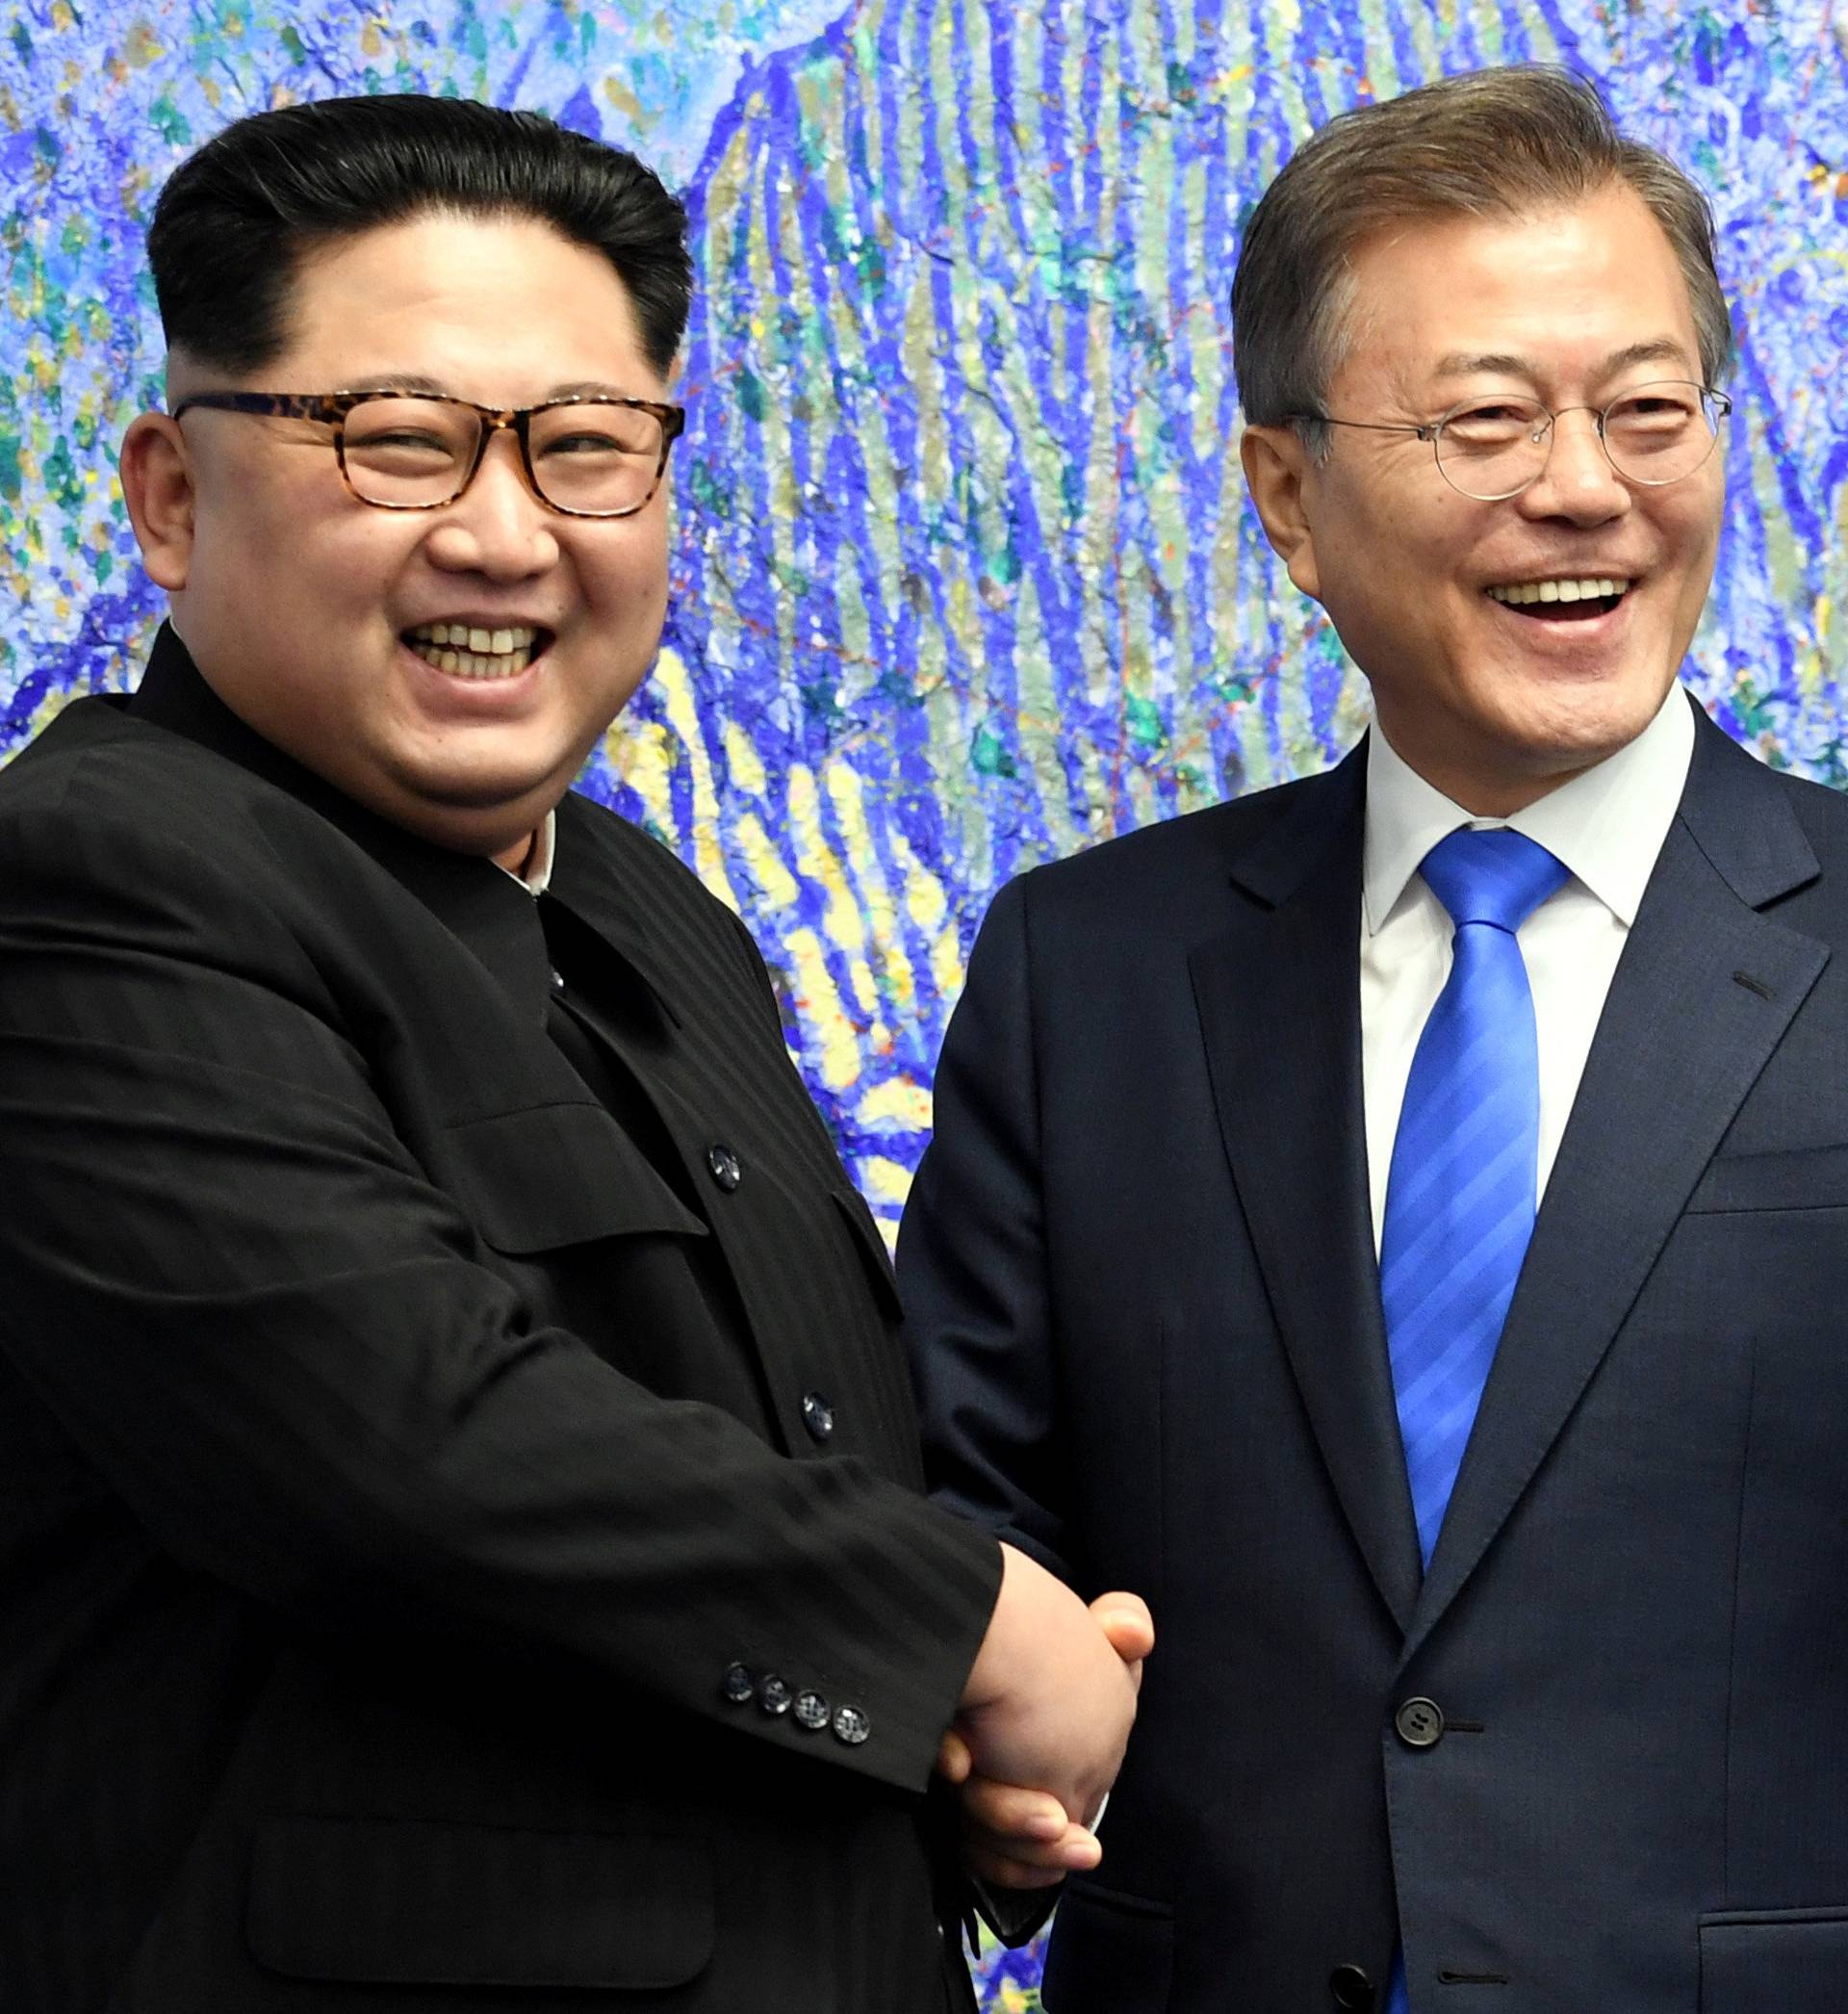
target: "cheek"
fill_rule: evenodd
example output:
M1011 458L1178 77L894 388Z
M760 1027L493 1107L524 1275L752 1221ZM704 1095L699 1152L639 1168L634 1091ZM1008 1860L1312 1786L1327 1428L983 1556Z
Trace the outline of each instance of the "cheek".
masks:
M631 528L636 534L586 556L583 576L587 585L587 598L599 622L627 635L661 621L667 599L667 542L664 517Z

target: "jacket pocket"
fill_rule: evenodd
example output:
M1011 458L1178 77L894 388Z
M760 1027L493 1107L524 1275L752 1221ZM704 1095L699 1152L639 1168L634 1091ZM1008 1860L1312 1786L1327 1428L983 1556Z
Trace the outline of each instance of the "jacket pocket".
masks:
M488 1245L511 1255L545 1251L604 1237L652 1233L694 1237L709 1235L706 1225L680 1202L642 1151L603 1108L590 1103L562 1103L515 1110L446 1128L431 1154L433 1177L456 1198Z
M836 1205L848 1223L878 1303L893 1320L901 1320L903 1311L891 1261L869 1206L857 1190L837 1187L832 1191Z
M1848 1907L1713 1914L1700 1919L1700 2014L1839 2014L1848 2004Z
M347 1983L663 1990L692 1980L710 1960L715 1945L715 1912L710 1860L699 1842L659 1837L547 1832L401 1820L272 1817L258 1822L245 1912L245 1941L258 1965L288 1977Z
M1114 2014L1157 2014L1168 2006L1171 1983L1173 1930L1172 1910L1168 1904L1069 1880L1057 1907L1042 1982L1042 2002L1048 2014L1062 2014L1069 2006L1107 2008Z
M1685 1207L1688 1215L1834 1207L1848 1208L1848 1146L1718 1156L1711 1162Z

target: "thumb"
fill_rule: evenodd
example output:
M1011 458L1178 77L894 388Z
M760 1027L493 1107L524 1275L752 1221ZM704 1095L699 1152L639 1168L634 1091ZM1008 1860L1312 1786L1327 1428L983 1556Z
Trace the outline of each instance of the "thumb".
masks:
M1117 1654L1126 1663L1135 1664L1151 1653L1155 1642L1154 1627L1148 1607L1142 1597L1129 1591L1114 1590L1099 1596L1090 1606L1090 1612Z

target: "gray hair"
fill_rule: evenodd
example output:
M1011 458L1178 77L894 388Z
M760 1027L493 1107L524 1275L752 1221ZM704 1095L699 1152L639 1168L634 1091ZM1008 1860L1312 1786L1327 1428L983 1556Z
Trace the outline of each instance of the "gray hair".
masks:
M1391 100L1340 114L1304 142L1264 194L1245 228L1232 289L1235 372L1246 421L1270 426L1321 411L1326 387L1354 334L1355 297L1349 256L1360 243L1387 223L1454 215L1515 216L1582 200L1619 182L1633 190L1662 227L1686 280L1706 382L1720 385L1732 360L1732 326L1717 271L1712 213L1702 190L1665 154L1621 136L1592 84L1558 66L1530 65L1490 67L1445 78ZM1329 429L1312 422L1302 429L1312 449L1322 452Z

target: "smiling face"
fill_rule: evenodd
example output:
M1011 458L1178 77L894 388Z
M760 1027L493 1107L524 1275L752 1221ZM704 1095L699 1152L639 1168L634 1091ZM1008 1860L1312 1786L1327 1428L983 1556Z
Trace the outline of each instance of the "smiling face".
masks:
M467 852L518 855L651 665L666 603L666 484L632 517L579 519L547 509L526 484L512 433L497 432L467 493L438 510L395 512L359 503L342 481L325 425L197 408L179 422L143 415L123 445L123 481L151 576L170 592L175 627L212 687L253 730L362 804L422 836ZM605 259L530 219L427 214L334 243L304 260L293 289L290 335L282 355L236 387L176 353L168 373L171 403L205 389L322 394L409 382L501 409L580 393L662 400L667 389L647 361L629 294Z
M1463 403L1525 397L1559 413L1546 473L1517 497L1488 504L1459 494L1439 472L1430 444L1408 435L1337 428L1328 457L1317 463L1290 427L1249 428L1244 457L1259 511L1296 585L1322 603L1373 688L1379 723L1395 749L1439 789L1477 813L1505 815L1632 740L1656 713L1691 641L1712 572L1723 503L1721 452L1679 481L1657 489L1621 480L1602 450L1591 412L1650 380L1703 378L1687 287L1665 234L1635 193L1618 184L1575 206L1514 219L1445 218L1386 229L1352 254L1353 338L1322 408L1340 419L1425 424Z

